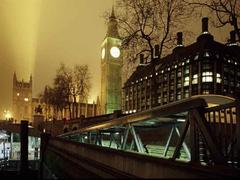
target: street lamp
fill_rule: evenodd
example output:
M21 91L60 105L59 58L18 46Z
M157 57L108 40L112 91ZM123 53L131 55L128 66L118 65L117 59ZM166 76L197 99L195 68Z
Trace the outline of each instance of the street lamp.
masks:
M12 116L9 110L4 110L4 115L5 113L4 117L5 115L6 120L9 120Z

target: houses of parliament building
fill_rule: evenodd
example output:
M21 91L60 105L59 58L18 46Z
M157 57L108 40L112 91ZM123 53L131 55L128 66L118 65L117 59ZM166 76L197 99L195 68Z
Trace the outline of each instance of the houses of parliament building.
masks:
M17 122L21 121L22 120L28 120L30 123L33 122L34 116L35 115L37 114L35 110L39 105L41 106L43 114L45 120L58 119L54 111L53 107L50 107L50 109L46 110L46 103L42 102L41 98L34 98L32 95L33 80L31 75L29 81L23 81L25 80L19 81L17 78L17 76L15 72L13 76L12 101L12 111L13 119ZM85 117L89 117L98 115L100 110L99 105L100 107L100 104L98 98L95 104L95 102L91 103L81 103L79 104L79 108L81 111L83 116ZM64 109L64 118L69 119L69 116L68 109Z

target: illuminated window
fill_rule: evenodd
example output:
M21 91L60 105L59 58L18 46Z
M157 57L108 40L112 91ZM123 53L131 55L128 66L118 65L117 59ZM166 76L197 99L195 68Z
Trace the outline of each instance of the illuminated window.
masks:
M189 86L189 76L188 76L184 78L184 86Z
M172 93L170 95L170 102L174 101L174 92L172 90Z
M210 57L210 54L207 52L205 52L204 55L204 57Z
M181 98L181 91L177 91L177 100L180 100Z
M199 57L198 53L194 58L194 60L198 60Z
M163 102L166 103L167 101L167 93L164 93L163 96Z
M161 96L158 96L158 104L161 104Z
M30 100L28 98L24 98L24 101L27 102Z
M217 83L221 83L222 79L221 80L221 76L218 72L216 76L216 81Z
M213 76L212 78L213 74L212 72L203 72L202 75L202 82L213 82Z
M189 65L184 68L185 69L184 72L185 74L189 74Z
M194 74L193 76L192 83L193 84L198 84L198 74Z
M177 77L181 77L182 75L181 69L179 69L177 75Z
M182 86L182 81L183 80L179 79L177 81L177 88L181 88Z
M184 97L187 98L189 97L189 89L185 89L184 92Z
M203 90L203 94L209 94L210 93L209 90Z

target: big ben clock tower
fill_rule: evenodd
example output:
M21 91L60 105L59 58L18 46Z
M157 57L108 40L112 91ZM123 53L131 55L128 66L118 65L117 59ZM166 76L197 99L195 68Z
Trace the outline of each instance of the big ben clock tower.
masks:
M114 110L121 110L121 85L122 77L121 79L122 67L122 53L120 49L121 44L121 40L118 31L118 25L117 20L114 13L114 8L112 8L112 12L110 17L109 18L107 33L101 46L101 108L102 114L106 114L113 113Z

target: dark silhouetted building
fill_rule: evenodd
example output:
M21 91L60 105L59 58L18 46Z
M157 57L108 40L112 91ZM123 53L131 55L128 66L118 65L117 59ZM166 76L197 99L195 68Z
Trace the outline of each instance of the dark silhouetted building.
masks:
M240 47L236 45L235 32L231 32L231 36L230 40L226 45L215 41L213 36L208 31L208 18L202 18L202 34L198 37L196 42L188 46L184 47L182 40L182 33L177 33L177 47L173 49L172 54L166 56L166 57L159 59L157 45L155 48L155 56L150 63L144 63L143 56L140 57L140 63L136 70L125 83L123 89L123 110L125 114L133 113L149 109L153 107L163 105L172 102L198 95L202 95L207 98L216 95L232 98L236 97L236 93L240 88Z

